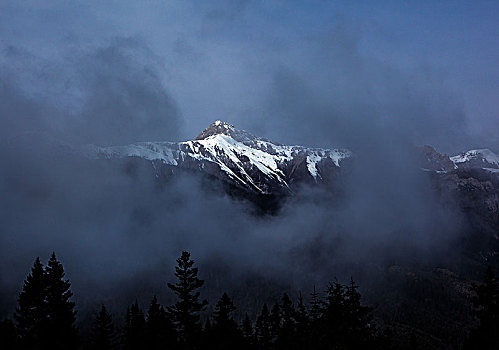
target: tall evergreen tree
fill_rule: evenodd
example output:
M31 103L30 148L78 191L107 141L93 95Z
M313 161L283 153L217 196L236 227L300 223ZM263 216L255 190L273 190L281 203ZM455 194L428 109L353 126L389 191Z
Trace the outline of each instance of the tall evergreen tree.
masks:
M297 348L302 349L306 349L307 344L309 344L310 340L309 332L310 328L310 322L307 309L302 296L300 292L298 300L296 314L296 340Z
M344 301L346 316L345 314L346 323L348 327L347 331L353 344L357 344L359 346L363 346L373 341L373 335L375 330L372 324L372 320L371 313L373 309L361 304L361 295L358 291L358 284L357 286L352 278L350 282L346 287L345 292L345 303Z
M215 336L216 346L219 349L233 349L241 345L242 338L237 324L232 317L232 314L236 309L233 303L225 292L217 303L215 308L214 319L215 323L213 328Z
M255 339L253 325L247 313L246 313L242 323L241 326L241 332L243 339L243 348L248 349L252 348L255 344Z
M309 336L308 340L307 348L312 349L317 349L322 340L321 338L324 333L323 329L323 324L322 320L324 312L323 305L324 304L314 284L311 295L309 311Z
M366 347L372 340L372 335L374 330L371 326L370 319L371 308L362 306L360 302L361 296L357 289L358 287L352 279L349 285L345 286L337 282L329 286L324 304L324 314L321 323L321 342L323 347L330 348L338 347L348 349L354 349Z
M482 285L475 285L473 288L476 295L473 299L474 311L474 315L478 320L478 326L470 332L469 338L466 343L465 349L499 349L499 281L492 270L491 266L488 265Z
M276 302L273 306L270 313L270 322L271 340L272 344L274 344L280 332L281 328L281 318L280 307L278 303Z
M177 295L177 301L173 306L168 308L171 314L176 326L181 344L185 347L195 348L198 341L201 330L199 322L199 312L203 310L207 304L207 300L199 301L200 293L198 290L205 282L197 277L198 269L193 267L194 261L190 259L190 253L183 251L181 257L177 259L177 263L175 275L178 279L175 284L168 283L168 287Z
M30 349L40 349L44 332L44 327L47 321L46 315L46 302L45 304L47 286L44 269L37 256L30 273L25 280L23 288L18 298L18 306L16 310L15 318L17 325L16 329L21 341L21 345L25 348Z
M322 303L320 299L319 294L316 290L315 284L313 287L313 292L311 293L310 310L310 318L312 323L314 323L320 319L322 315Z
M53 252L45 270L46 274L46 314L48 321L44 331L50 349L73 349L77 347L78 341L78 336L75 324L76 318L75 303L70 300L72 293L70 290L70 281L64 279L65 275L63 266L57 259Z
M280 310L280 316L281 322L280 327L278 331L276 345L276 349L293 349L297 348L297 341L296 334L297 336L296 319L296 311L292 301L289 297L287 293L284 293L281 301Z
M255 328L255 332L258 343L260 349L265 350L270 349L272 345L272 329L270 315L267 305L268 304L264 304L261 312L256 321Z
M133 350L146 349L145 338L145 322L144 315L138 304L137 299L133 305L127 309L126 321L124 329L123 340L123 348L127 350Z
M97 350L110 350L115 348L114 326L112 318L103 304L100 311L96 317L93 327L92 332L92 349Z
M147 313L146 324L146 338L147 348L152 350L155 349L161 349L174 346L176 341L172 323L163 307L158 302L156 297L154 295Z

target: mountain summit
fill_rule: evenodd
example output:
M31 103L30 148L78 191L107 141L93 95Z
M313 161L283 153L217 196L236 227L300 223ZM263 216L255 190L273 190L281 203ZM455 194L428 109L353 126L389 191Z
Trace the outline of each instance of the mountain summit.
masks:
M255 136L245 131L236 129L233 125L220 121L215 121L193 140L175 143L171 142L147 142L137 143L125 146L101 147L91 147L86 154L92 158L118 158L137 157L154 162L155 166L169 167L194 170L209 174L239 188L259 194L281 194L292 193L295 187L302 183L331 184L338 178L341 172L340 168L345 161L351 157L351 151L344 149L333 149L311 148L299 146L289 146L276 143Z
M344 184L351 171L354 158L348 149L334 149L312 148L279 144L253 135L221 121L216 121L198 135L196 139L182 142L144 142L121 146L104 147L90 146L85 149L85 156L92 159L125 160L128 168L130 164L142 164L152 170L158 179L170 176L178 176L185 171L198 173L222 182L230 193L252 201L265 211L274 206L279 207L280 198L294 193L303 185L318 186L327 190L333 200L339 200L348 188ZM440 153L430 146L425 146L420 149L421 158L419 164L414 164L414 170L420 169L428 174L435 192L444 200L455 202L471 217L471 221L480 223L482 232L499 232L499 157L488 149L473 150L451 157Z

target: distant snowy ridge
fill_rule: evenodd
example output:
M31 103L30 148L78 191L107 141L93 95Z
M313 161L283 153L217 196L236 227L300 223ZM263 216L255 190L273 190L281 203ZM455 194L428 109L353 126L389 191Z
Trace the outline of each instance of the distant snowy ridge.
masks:
M182 142L144 142L123 146L100 147L96 146L90 146L85 149L85 155L90 158L105 159L135 157L151 161L158 161L166 165L200 170L219 177L239 186L263 194L271 193L285 189L291 191L291 184L303 181L319 182L340 166L344 160L351 157L352 153L345 149L333 149L311 148L278 144L237 129L232 125L217 120L201 133L195 140Z
M450 157L450 159L457 167L466 168L499 168L499 156L494 153L488 149L479 149L475 150L471 150L467 151L455 156Z

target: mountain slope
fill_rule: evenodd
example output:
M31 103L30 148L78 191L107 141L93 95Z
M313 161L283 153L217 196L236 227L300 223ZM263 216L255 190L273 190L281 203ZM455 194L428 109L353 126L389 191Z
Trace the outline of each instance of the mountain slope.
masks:
M92 146L87 148L85 152L88 157L102 159L136 157L152 161L158 161L163 165L198 170L219 178L243 189L260 194L281 194L292 193L295 186L301 183L321 183L328 184L341 173L340 166L353 154L347 149L324 149L282 145L250 134L224 122L216 121L201 133L195 140L182 142L144 142L123 146L101 147Z

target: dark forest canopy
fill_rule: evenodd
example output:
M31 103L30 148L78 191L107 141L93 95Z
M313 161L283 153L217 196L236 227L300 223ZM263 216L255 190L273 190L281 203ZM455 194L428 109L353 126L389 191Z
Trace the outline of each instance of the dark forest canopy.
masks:
M223 293L210 314L206 312L207 301L201 299L200 287L206 282L198 278L198 270L189 253L184 251L178 259L175 269L176 283L168 283L168 288L176 295L177 301L172 305L165 307L159 303L155 294L145 310L136 301L126 309L124 324L118 324L103 304L91 324L91 333L86 336L79 336L76 324L76 306L72 300L71 283L65 276L63 266L53 252L46 266L37 258L23 285L13 320L6 319L0 323L0 339L5 349L185 349L297 349L393 349L417 346L416 334L407 334L404 340L388 326L377 323L373 315L373 308L362 304L358 287L352 278L346 285L334 280L322 294L314 288L308 299L300 294L297 300L292 300L286 292L274 305L264 304L261 310L253 310L257 316L255 320L251 320L246 312L243 319L234 318L237 307L227 293ZM482 284L473 286L474 316L477 322L472 328L468 338L462 346L466 349L496 349L499 344L499 282L489 266Z

